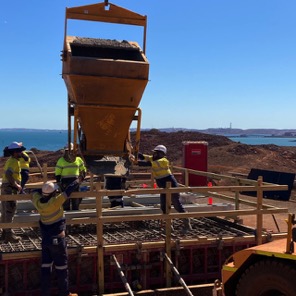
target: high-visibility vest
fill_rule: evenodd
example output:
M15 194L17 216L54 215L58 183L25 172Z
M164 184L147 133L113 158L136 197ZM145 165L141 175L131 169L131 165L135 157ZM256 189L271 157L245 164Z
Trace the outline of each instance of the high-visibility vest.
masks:
M28 156L28 160L27 161L22 157L19 159L21 170L29 170L30 166L30 162L31 160L27 153L23 152L22 152L27 158Z
M38 192L35 192L33 195L32 202L38 211L40 215L40 219L43 224L52 224L62 220L65 218L64 213L63 207L62 206L65 201L67 197L65 193L62 193L56 196L51 197L48 201L49 202L41 202L42 195Z
M61 157L58 161L55 168L55 175L57 176L61 176L61 179L66 178L77 178L80 174L82 172L86 172L86 169L83 160L80 158L82 157L77 156L74 162L70 162L66 161L64 157Z
M152 156L144 154L145 161L150 161L152 165L152 174L155 179L158 179L166 177L172 175L172 173L169 166L169 162L166 157L156 160L153 160Z
M2 184L9 183L6 174L8 171L12 172L12 175L14 179L17 183L20 183L21 179L20 170L20 164L19 160L13 157L9 157L5 164L4 169L4 171L2 179Z

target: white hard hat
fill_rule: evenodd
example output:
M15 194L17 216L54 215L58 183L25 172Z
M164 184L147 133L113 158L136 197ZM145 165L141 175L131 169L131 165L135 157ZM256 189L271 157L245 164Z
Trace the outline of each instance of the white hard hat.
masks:
M165 153L163 154L167 154L167 148L163 145L158 145L152 150L155 151L159 151Z
M15 141L11 143L7 148L9 150L18 150L23 151L27 149L23 146L22 142L17 142Z
M42 188L42 192L43 196L48 196L57 190L57 185L52 182L47 182L43 184Z
M70 143L70 150L73 150L74 146L73 143ZM65 150L69 150L69 147L67 143L66 146L64 148Z

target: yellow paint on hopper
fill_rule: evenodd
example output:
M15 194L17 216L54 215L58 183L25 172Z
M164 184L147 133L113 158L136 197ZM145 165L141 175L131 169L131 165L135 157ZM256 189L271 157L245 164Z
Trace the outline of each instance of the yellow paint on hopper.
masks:
M127 142L129 142L129 131L132 121L136 120L140 121L141 116L137 116L141 99L148 81L149 65L147 58L138 43L134 41L120 41L104 39L72 36L67 36L67 23L68 19L114 23L143 26L144 30L143 46L145 52L146 38L146 17L110 3L108 11L105 7L105 3L98 4L67 8L66 15L65 33L63 55L63 78L67 87L69 111L74 108L74 112L69 112L69 134L71 130L71 117L74 113L74 133L78 134L78 138L83 136L83 146L81 150L84 155L113 155L122 156L127 154ZM140 137L140 125L138 121L137 128L137 137ZM137 138L136 148L139 143Z

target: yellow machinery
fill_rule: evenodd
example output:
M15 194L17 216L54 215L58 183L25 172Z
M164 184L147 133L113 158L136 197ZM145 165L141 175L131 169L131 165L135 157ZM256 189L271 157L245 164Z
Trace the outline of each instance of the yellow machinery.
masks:
M296 254L294 251L294 243L296 240L296 228L292 228L296 223L295 216L290 214L287 220L288 226L287 239L281 239L242 250L232 255L227 261L222 270L223 291L223 295L228 296L291 296L296 295L295 289L296 267Z
M149 64L145 55L147 17L104 1L104 3L68 8L66 10L64 45L62 56L63 67L62 76L67 87L68 95L68 143L72 141L72 129L74 129L73 143L77 143L89 169L96 174L105 173L114 173L114 167L119 162L123 162L125 167L129 165L129 158L132 154L136 156L139 148L141 115L139 104L148 81ZM143 51L137 42L71 36L67 36L67 25L69 19L74 20L90 21L139 26L143 27ZM133 121L137 121L135 145L131 143L129 131Z

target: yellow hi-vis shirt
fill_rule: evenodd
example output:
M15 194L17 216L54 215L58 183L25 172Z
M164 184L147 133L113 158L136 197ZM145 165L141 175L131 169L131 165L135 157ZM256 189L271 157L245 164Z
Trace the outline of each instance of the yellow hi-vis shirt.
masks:
M83 160L79 157L77 156L74 162L69 162L64 159L64 157L61 157L58 161L55 168L55 175L57 176L61 176L61 179L66 178L72 178L70 177L77 178L80 174L82 172L86 172L86 169Z
M153 160L152 156L143 154L145 161L150 161L152 165L152 174L155 179L159 179L172 175L172 173L169 166L169 162L166 157L156 160Z
M21 180L21 176L20 173L21 169L20 168L20 164L19 160L13 157L9 157L9 158L6 162L4 167L4 171L2 179L2 183L5 184L5 183L8 184L9 182L7 178L6 174L8 171L12 172L12 175L15 181L20 184Z
M28 160L27 161L22 157L19 159L21 170L29 170L30 166L30 162L31 160L27 153L23 152L22 152L27 158L28 156Z
M39 192L35 192L33 195L32 200L33 203L40 215L40 221L44 224L46 225L55 223L65 218L64 213L63 207L62 206L65 201L67 197L66 193L62 193L49 199L48 202L43 203L39 200L43 197L42 196Z

